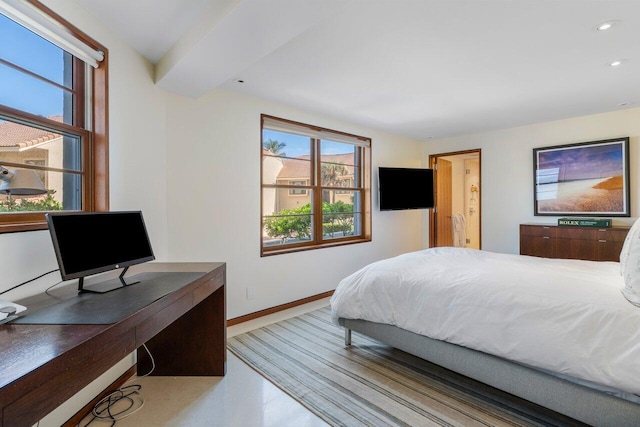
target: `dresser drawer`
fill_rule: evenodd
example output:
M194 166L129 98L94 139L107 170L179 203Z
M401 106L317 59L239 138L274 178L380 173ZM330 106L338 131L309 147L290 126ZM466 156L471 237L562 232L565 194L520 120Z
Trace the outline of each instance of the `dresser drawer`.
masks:
M600 238L606 239L609 233L608 234L605 229L585 228L569 227L557 227L557 235L563 238L569 239L586 240L596 240Z
M550 226L526 225L520 225L520 236L545 237L557 237L557 231L558 227Z
M537 224L520 224L520 254L551 258L578 259L600 261L618 261L620 251L630 227L595 228L585 227L572 227Z
M603 238L608 241L617 242L621 242L623 243L629 231L629 227L614 227L616 228L602 229L598 229L598 240Z

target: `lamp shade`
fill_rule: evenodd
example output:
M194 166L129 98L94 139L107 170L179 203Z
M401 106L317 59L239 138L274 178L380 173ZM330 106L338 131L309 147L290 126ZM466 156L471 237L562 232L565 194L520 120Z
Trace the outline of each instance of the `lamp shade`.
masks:
M34 170L19 169L12 172L13 176L9 179L4 179L0 180L0 194L23 195L38 195L45 194L47 191L42 182Z

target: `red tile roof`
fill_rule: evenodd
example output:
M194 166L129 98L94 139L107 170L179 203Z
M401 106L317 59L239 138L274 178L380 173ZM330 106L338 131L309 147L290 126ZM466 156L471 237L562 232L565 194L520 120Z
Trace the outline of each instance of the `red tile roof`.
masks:
M2 122L0 125L0 147L15 147L21 149L25 148L55 139L62 135L59 134L11 122ZM62 122L62 116L52 116L47 118L60 122Z
M308 178L310 174L310 155L304 155L294 158L296 159L285 159L283 167L278 175L278 179L303 178ZM322 163L334 163L347 165L348 175L353 175L354 153L348 153L346 154L322 155Z

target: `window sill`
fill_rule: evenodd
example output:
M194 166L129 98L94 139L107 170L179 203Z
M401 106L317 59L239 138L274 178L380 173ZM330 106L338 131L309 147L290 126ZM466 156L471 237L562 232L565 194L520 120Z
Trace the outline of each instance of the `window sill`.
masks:
M36 222L16 222L8 223L4 224L0 222L0 234L7 233L19 232L30 231L44 230L48 229L48 224L44 221L38 221Z

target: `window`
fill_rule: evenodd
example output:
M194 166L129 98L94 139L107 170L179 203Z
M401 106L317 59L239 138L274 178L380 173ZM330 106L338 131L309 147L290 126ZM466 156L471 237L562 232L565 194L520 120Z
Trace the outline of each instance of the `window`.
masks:
M261 115L261 130L262 157L261 166L262 209L261 222L261 256L347 244L371 241L371 165L371 140L367 138L269 116Z
M351 187L352 185L352 180L349 178L345 178L341 180L340 179L339 184L343 187ZM348 194L348 190L336 190L336 194Z
M306 195L307 193L307 189L291 188L289 190L289 195ZM306 180L304 181L289 181L289 185L294 186L302 186L307 185L307 181Z
M0 44L0 180L6 187L0 194L0 233L7 232L46 229L45 212L59 210L88 211L108 211L107 182L107 50L38 2L2 2L0 6L0 39L12 42ZM13 193L6 188L18 172L34 174L44 187L38 194L25 195ZM61 24L68 31L63 34L59 29Z

